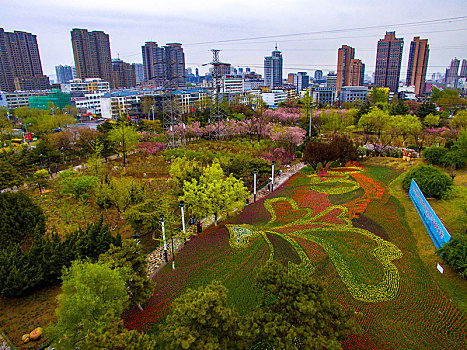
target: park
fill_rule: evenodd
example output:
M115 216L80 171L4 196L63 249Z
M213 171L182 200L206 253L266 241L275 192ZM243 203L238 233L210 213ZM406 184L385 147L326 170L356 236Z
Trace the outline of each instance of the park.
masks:
M454 114L438 113L429 102L411 106L401 101L372 101L344 109L320 108L304 102L285 104L276 110L225 106L230 119L219 124L215 140L204 110L188 116L185 124L163 131L159 120L105 122L95 130L66 129L53 134L37 120L48 120L52 131L59 116L24 110L16 112L40 138L34 147L11 146L0 153L3 221L1 249L0 326L3 333L18 349L59 348L106 348L106 341L118 350L131 341L136 348L207 348L227 348L462 349L466 342L467 281L456 250L465 247L467 180L465 162L467 141L465 111L454 106L444 106ZM407 180L414 178L453 238L438 252L408 195ZM21 337L40 327L44 332L39 341ZM166 147L169 138L184 139L178 147ZM93 311L97 322L85 318L88 311ZM148 262L148 257L159 253L158 261ZM77 286L86 286L87 293L80 295ZM196 223L202 221L202 232L196 231ZM439 179L435 187L427 179Z

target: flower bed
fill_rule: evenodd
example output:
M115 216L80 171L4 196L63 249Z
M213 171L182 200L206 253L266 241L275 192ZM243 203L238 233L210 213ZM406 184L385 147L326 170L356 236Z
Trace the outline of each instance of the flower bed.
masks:
M348 167L344 169L329 169L324 181L308 168L296 175L278 190L246 208L224 228L209 231L189 242L177 256L177 269L173 272L169 265L156 276L156 293L148 303L148 311L131 315L126 322L129 327L146 329L167 311L172 299L187 288L209 283L213 278L221 281L229 288L229 301L242 313L255 305L257 296L253 286L254 271L270 259L277 259L302 274L324 280L330 299L337 301L354 314L357 322L363 330L362 334L350 336L342 346L347 349L461 349L466 343L467 319L443 293L427 272L416 252L416 244L406 223L404 213L397 201L389 195L385 184L369 175L377 174L364 168ZM349 200L338 206L330 200L331 193L340 192L339 201ZM335 187L321 186L319 182L334 183ZM388 170L385 178L392 178L394 173Z

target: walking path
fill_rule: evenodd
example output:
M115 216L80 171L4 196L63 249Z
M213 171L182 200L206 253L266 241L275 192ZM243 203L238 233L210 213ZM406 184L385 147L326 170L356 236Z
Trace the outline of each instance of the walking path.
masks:
M156 273L166 265L163 246L162 246L150 252L147 257L148 263L148 276L152 278ZM276 176L274 179L275 190L279 187L293 175L306 166L304 163L298 163L282 170L281 175ZM174 251L178 251L182 249L184 245L183 240L178 237L174 237ZM257 192L257 201L270 193L267 186L266 186ZM211 226L214 222L214 216L202 219L203 227L204 228ZM171 261L171 256L172 248L170 239L167 237L167 242L168 260ZM190 227L187 227L188 234L187 241L194 235L195 224ZM253 203L253 193L249 199L249 203Z

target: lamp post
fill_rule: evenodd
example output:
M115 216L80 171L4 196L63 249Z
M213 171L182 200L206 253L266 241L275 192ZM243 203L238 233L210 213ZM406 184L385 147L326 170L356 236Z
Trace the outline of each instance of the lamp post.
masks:
M272 164L272 175L271 180L272 178L271 185L271 192L275 191L274 190L274 170L275 162L273 159Z
M175 269L175 261L174 248L173 231L173 229L171 233L171 237L172 253L172 269Z
M164 254L165 262L168 262L167 250L167 246L165 233L165 229L164 214L160 214L160 220L162 228L162 232L164 248Z
M257 179L256 181L257 173L257 169L255 168L253 172L254 178L254 202L256 202L256 198L257 192L256 185Z
M41 154L43 153L39 154L40 160L40 164L42 168L42 158L43 154Z
M184 202L182 199L179 203L179 206L181 210L182 222L182 227L184 240L184 244L186 244L186 230L185 226L184 211Z

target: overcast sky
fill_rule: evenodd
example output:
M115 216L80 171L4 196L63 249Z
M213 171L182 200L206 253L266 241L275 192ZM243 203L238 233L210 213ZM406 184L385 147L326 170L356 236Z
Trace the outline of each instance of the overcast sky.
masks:
M74 65L70 32L72 28L85 28L89 30L102 30L110 35L111 50L113 58L119 57L127 62L142 62L141 47L145 41L155 41L162 45L171 42L183 43L187 67L199 67L202 73L207 69L199 66L210 61L212 57L210 49L221 49L221 61L228 62L237 67L249 67L263 75L263 57L270 54L276 43L284 56L284 73L303 71L313 74L314 70L336 71L337 49L344 44L354 47L356 58L361 58L366 65L366 73L370 74L374 71L377 41L383 37L386 31L396 31L396 37L404 37L404 54L402 62L401 77L405 79L410 43L414 36L429 39L430 53L427 79L435 72L444 72L453 57L467 58L467 1L463 0L350 0L319 1L315 0L191 0L77 0L24 0L18 1L0 0L0 26L7 31L19 30L30 32L37 35L44 74L54 74L56 65ZM426 22L454 17L464 17L448 21Z

